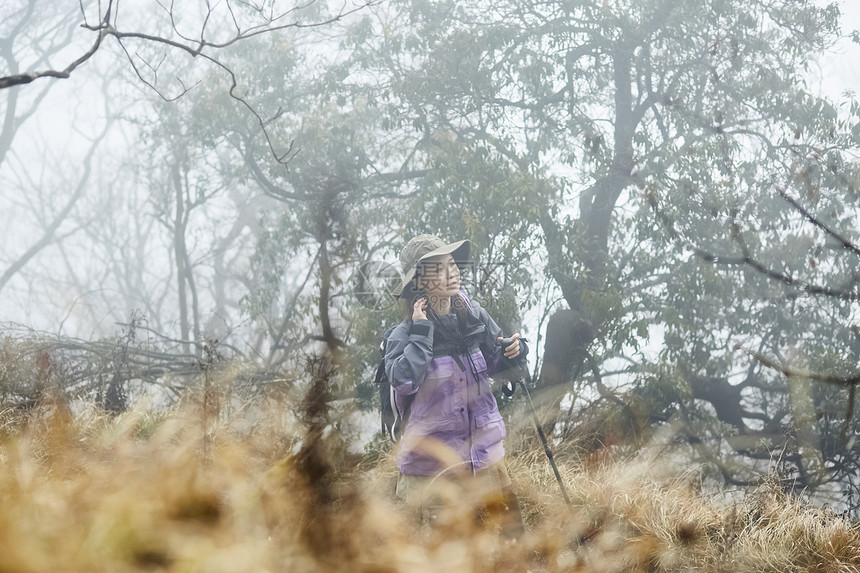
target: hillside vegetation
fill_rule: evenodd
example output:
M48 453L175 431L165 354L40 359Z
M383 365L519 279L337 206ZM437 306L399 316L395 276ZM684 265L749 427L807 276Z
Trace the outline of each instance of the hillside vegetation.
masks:
M860 530L837 514L808 506L767 482L731 504L703 490L698 475L673 469L662 447L644 448L633 458L608 449L587 454L570 446L556 454L573 503L568 509L538 443L525 433L509 437L509 468L523 508L527 533L515 542L497 533L500 514L491 502L481 520L475 518L476 500L462 499L434 528L424 526L392 497L396 470L391 453L378 448L364 455L351 454L328 410L321 378L304 398L284 394L243 401L231 393L229 375L225 374L186 396L171 410L156 414L142 405L119 415L108 415L96 407L45 396L31 410L6 409L0 421L0 572L75 571L87 572L162 571L240 572L245 571L457 571L860 571Z

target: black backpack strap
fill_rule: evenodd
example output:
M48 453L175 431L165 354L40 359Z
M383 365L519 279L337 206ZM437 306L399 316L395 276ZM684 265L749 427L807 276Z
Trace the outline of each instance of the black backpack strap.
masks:
M385 372L385 347L390 336L396 326L390 328L385 332L380 347L381 360L376 373L375 382L379 389L382 433L394 441L398 440L409 416L413 396L407 396L404 402L404 412L399 417L396 409L396 405L392 400L392 388Z
M393 426L395 419L393 412L393 408L390 399L389 386L385 372L385 365L383 359L378 366L375 378L375 384L377 385L379 393L381 417L381 429L383 433L388 433L388 429Z
M401 417L397 419L391 428L391 437L396 441L399 439L409 419L411 411L411 406L415 396L414 394L403 397L404 411Z

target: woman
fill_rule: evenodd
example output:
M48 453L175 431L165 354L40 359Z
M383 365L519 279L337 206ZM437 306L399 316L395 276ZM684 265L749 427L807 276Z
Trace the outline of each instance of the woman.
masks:
M432 519L441 507L440 499L429 501L433 484L449 482L448 477L467 475L473 483L482 483L484 495L500 494L520 525L516 499L509 491L511 483L503 461L506 430L487 378L510 366L513 361L526 355L528 349L517 333L511 336L512 343L503 349L501 330L485 310L461 289L459 266L469 260L469 240L448 244L433 235L419 235L408 242L400 256L405 279L394 293L404 299L406 317L389 336L385 351L385 370L392 388L392 403L401 422L402 435L397 461L400 472L396 490L399 497L424 505Z

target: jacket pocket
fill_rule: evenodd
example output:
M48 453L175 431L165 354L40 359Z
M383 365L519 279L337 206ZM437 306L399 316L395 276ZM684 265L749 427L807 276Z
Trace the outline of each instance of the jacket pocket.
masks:
M475 422L477 427L481 428L493 423L502 422L503 418L498 410L494 410L475 416Z
M481 384L479 392L471 397L470 407L475 417L476 423L480 426L480 421L487 416L493 416L501 418L496 400L490 389L485 377L481 377L484 378L478 383Z
M485 359L482 352L477 351L470 354L473 363L478 372L486 372L488 367Z
M475 416L475 422L476 428L473 443L479 458L483 457L486 458L491 447L504 439L506 435L506 428L501 415L497 409L496 410Z
M427 368L425 376L425 381L432 380L436 380L450 378L454 376L456 366L452 358L447 356L433 358Z

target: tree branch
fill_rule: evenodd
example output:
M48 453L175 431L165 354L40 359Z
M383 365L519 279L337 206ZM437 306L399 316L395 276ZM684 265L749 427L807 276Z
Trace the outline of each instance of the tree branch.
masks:
M72 196L60 212L54 218L43 233L42 237L13 262L0 276L0 291L7 284L9 280L39 252L51 243L60 225L64 222L74 206L83 195L90 177L92 166L92 160L100 143L105 136L111 123L111 120L107 121L103 130L93 142L84 160L84 171Z
M119 40L131 38L164 45L183 51L193 57L200 56L207 47L216 50L230 46L240 41L263 34L280 31L290 28L305 28L320 27L334 23L355 12L375 4L379 0L367 0L350 9L343 9L333 16L327 19L307 24L297 21L276 25L271 25L304 6L297 6L279 15L268 18L265 23L242 30L237 26L237 33L225 42L211 42L205 39L205 30L211 11L207 15L202 27L200 38L193 40L194 44L190 45L164 37L137 32L124 32L117 29L110 23L113 1L109 2L105 15L98 25L90 25L84 22L81 27L98 33L97 39L86 52L62 70L53 70L37 71L0 77L0 90L20 85L28 84L40 78L47 77L62 79L68 79L73 71L97 52L105 36L113 36ZM182 40L193 41L179 32L173 19L174 12L172 4L168 10L174 31ZM213 58L206 58L218 64Z
M754 350L746 348L739 344L735 346L735 350L742 350L757 360L766 367L779 372L789 378L793 377L806 378L813 381L830 384L848 387L853 387L860 383L860 373L850 376L840 376L819 374L805 369L795 369L784 366Z
M784 273L773 270L753 258L737 232L737 226L733 227L733 236L741 246L743 252L741 257L718 255L700 248L682 236L675 227L674 222L659 206L654 194L649 194L645 196L658 219L666 229L673 240L689 249L697 256L705 261L716 265L733 266L748 266L767 277L798 289L809 295L821 295L847 301L860 301L860 292L849 290L844 290L818 285L794 278Z
M784 189L777 187L777 191L780 196L799 212L811 223L835 239L841 244L842 248L851 251L860 257L860 249L850 241L839 234L823 223L805 209L796 201L791 197L787 193Z
M74 70L93 56L99 48L104 38L107 34L107 29L101 29L94 44L82 55L61 71L53 70L39 71L0 77L0 90L20 85L28 84L40 78L47 77L62 79L68 79Z

